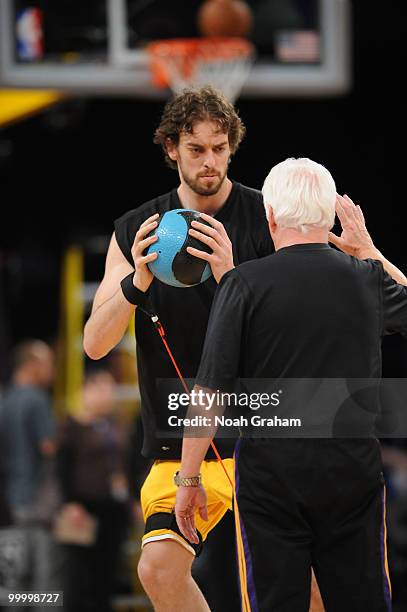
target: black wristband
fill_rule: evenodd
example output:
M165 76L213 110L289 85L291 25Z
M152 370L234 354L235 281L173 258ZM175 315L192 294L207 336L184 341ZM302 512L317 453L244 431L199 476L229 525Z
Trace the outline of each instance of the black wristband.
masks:
M123 294L126 299L130 304L141 307L148 310L150 306L148 291L144 292L135 287L133 283L134 271L120 281L121 286Z

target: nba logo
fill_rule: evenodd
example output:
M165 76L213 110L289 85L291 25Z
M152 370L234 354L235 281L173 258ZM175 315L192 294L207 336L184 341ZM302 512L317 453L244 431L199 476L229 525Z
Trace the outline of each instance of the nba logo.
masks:
M28 8L19 12L17 16L16 27L17 51L18 59L31 61L41 59L44 51L43 42L42 13L40 9L36 8Z

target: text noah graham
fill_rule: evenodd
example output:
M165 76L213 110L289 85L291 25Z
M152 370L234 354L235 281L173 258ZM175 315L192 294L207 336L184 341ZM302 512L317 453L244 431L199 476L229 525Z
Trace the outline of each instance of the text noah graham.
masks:
M254 415L249 418L242 416L234 418L230 418L223 416L206 416L198 415L191 418L180 418L175 415L171 415L168 419L168 424L172 427L196 428L197 427L248 427L249 424L255 427L301 427L301 419L295 418L280 418L276 416L264 418L258 415Z

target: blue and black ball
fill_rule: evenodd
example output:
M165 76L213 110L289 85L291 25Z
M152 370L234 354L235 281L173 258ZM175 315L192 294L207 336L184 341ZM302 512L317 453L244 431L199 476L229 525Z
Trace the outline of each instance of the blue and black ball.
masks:
M158 240L148 248L147 254L158 252L158 257L147 265L156 278L167 284L176 287L190 287L206 281L212 274L210 266L207 262L192 255L186 251L188 246L211 253L211 249L201 241L193 237L189 233L192 221L196 220L209 226L211 225L203 220L197 211L185 209L174 209L163 214L156 229L151 233L158 236Z

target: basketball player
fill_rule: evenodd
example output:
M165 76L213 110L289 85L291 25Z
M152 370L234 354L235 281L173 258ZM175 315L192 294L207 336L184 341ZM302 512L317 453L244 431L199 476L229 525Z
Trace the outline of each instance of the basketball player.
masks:
M164 327L169 345L173 348L178 365L184 377L195 378L200 360L210 309L217 285L224 274L240 263L269 255L273 250L264 210L261 193L231 180L227 175L230 159L237 150L246 130L231 103L209 86L198 90L186 90L167 103L154 140L162 146L167 163L178 172L180 183L177 188L137 207L117 219L107 255L105 275L94 299L92 313L85 327L84 348L90 358L99 359L108 353L121 339L135 310L138 366L144 434L143 454L155 461L141 491L141 502L146 525L138 571L142 583L157 611L180 610L208 611L208 606L191 575L191 566L207 535L231 507L232 488L211 451L207 454L203 469L211 483L208 521L199 523L200 540L194 545L180 533L172 512L175 502L176 487L172 480L179 467L182 442L165 435L165 424L169 415L167 398L160 394L157 379L176 378L175 370L156 330L142 310L154 308ZM174 288L155 280L146 264L156 259L157 254L145 255L146 248L157 239L149 234L156 227L159 215L176 208L195 209L210 226L194 221L189 233L211 248L211 254L188 247L190 254L210 263L213 276L204 283L185 289ZM225 583L225 575L213 572L209 580L217 588L219 599L216 609L226 609L222 596L231 604L236 592L236 602L228 609L239 610L237 586ZM233 443L224 439L217 444L228 470L232 472ZM230 537L223 546L234 554L235 544Z
M277 389L287 389L288 379L376 378L381 376L381 338L385 334L407 331L407 278L380 254L367 231L361 210L346 197L336 197L335 182L324 167L308 159L289 159L272 168L263 189L270 230L277 253L258 261L247 262L223 276L213 303L203 354L196 381L199 388L222 389L224 382L239 378L277 380ZM327 612L388 612L391 607L385 536L385 494L379 445L376 439L297 439L259 438L249 423L236 444L235 463L236 494L241 533L238 543L244 611L307 612L309 604L310 574L313 565ZM201 461L209 443L208 438L184 438L176 508L177 520L183 534L195 543L194 510L206 515L205 491L197 482ZM335 219L335 199L343 230L341 238L329 233ZM328 238L344 252L329 247ZM302 393L298 397L299 407L306 401Z

